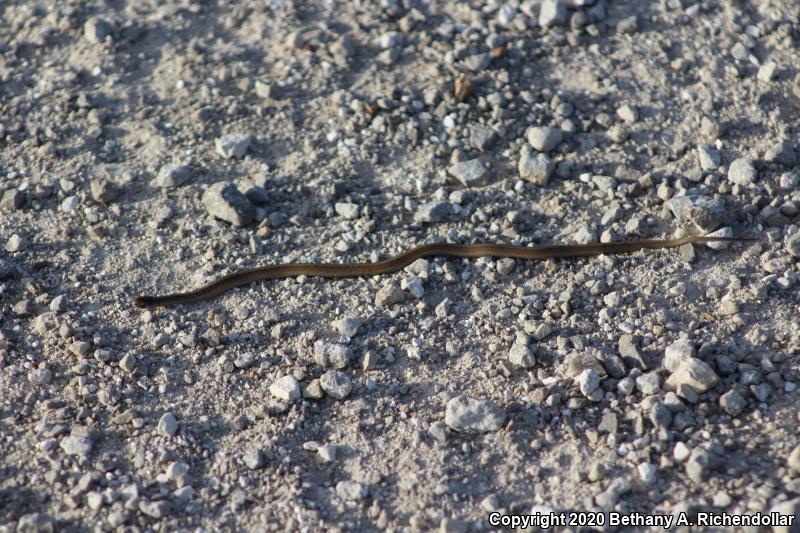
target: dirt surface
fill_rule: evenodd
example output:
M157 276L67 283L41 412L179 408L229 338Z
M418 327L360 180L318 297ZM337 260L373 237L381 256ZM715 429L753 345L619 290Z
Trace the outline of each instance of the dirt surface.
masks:
M800 391L799 207L800 11L796 0L597 0L309 2L92 1L36 2L8 0L0 9L0 531L480 531L503 528L507 515L580 511L578 524L615 532L612 517L686 517L670 531L759 530L758 526L707 524L702 517L759 517L800 520ZM256 283L203 303L147 311L132 306L133 296L188 290L236 269L275 263L376 261L428 242L577 243L653 238L714 231L761 240L725 246L693 246L573 260L429 259L390 276L337 280L305 277Z

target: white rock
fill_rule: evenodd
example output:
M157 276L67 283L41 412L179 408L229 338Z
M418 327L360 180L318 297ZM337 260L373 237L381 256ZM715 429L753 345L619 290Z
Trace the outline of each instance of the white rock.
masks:
M269 388L270 393L277 398L289 402L295 401L301 397L301 390L298 382L292 375L286 375L276 380Z

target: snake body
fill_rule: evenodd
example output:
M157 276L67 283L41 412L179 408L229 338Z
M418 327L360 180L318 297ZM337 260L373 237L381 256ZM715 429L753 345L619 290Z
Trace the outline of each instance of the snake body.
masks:
M388 259L372 263L337 264L333 263L296 263L262 266L229 274L194 290L158 296L146 295L135 297L133 301L135 306L145 308L193 303L213 298L234 288L263 280L292 277L303 275L316 277L337 278L372 276L397 272L420 258L439 256L474 258L486 256L527 260L543 260L557 258L568 258L609 254L631 253L644 249L657 249L672 248L691 243L756 241L748 238L691 235L682 238L662 240L652 239L617 242L564 245L547 245L532 247L485 243L467 244L438 243L421 245Z

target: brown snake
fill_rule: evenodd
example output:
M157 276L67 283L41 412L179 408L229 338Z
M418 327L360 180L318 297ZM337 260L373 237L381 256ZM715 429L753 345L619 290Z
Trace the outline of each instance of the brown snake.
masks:
M664 240L636 240L624 242L598 243L571 245L549 245L530 247L496 244L462 244L440 243L422 245L388 259L372 263L333 264L329 263L297 263L263 266L226 275L195 290L158 296L141 295L133 299L134 306L145 308L193 303L215 297L233 288L262 280L293 277L302 275L331 278L342 278L381 275L396 272L419 259L434 256L445 256L467 258L474 258L487 256L531 260L593 256L604 254L632 253L644 249L657 249L672 248L691 243L724 242L751 242L759 239L692 235L681 238Z

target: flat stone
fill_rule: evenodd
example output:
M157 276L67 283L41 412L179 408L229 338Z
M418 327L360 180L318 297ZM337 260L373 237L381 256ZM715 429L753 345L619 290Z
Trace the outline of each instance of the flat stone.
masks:
M28 241L24 237L20 235L15 233L10 236L7 241L5 245L5 250L11 253L18 252L22 251L28 247Z
M594 369L585 369L577 378L577 383L582 394L586 397L592 399L593 397L593 393L597 390L600 385L600 377Z
M451 399L446 405L445 423L451 428L457 431L473 433L480 433L494 431L502 427L506 419L505 411L492 401L487 399L475 399L461 395Z
M786 520L791 519L791 525L775 525L771 527L771 533L798 533L798 524L800 524L800 498L795 497L791 500L784 501L777 504L770 508L770 513L777 513L782 516ZM797 493L797 489L790 492Z
M28 380L32 383L42 385L46 385L52 382L52 371L47 368L38 368L31 371L28 375Z
M401 302L405 299L405 293L396 284L389 284L383 286L377 291L374 302L376 306L384 307Z
M647 395L653 395L658 393L661 391L660 382L660 378L656 372L650 372L638 376L635 381L637 387L642 394Z
M272 95L272 86L269 84L259 80L257 80L254 85L255 92L258 97L264 99L269 99Z
M153 501L142 500L139 504L139 510L144 514L155 519L160 519L170 514L172 507L169 501L165 500Z
M244 226L255 220L255 206L231 183L220 182L212 185L203 193L202 201L208 213L213 216L237 226Z
M605 411L598 426L597 431L611 434L616 433L618 429L618 417L614 412L610 411Z
M784 248L789 255L796 258L800 258L800 232L796 232L796 233L786 238L784 244Z
M787 465L791 471L800 474L800 445L798 445L790 452L787 458Z
M52 517L43 513L31 513L21 516L17 522L16 528L15 530L12 521L9 532L14 531L18 533L52 533L57 530Z
M362 321L356 317L346 316L335 321L334 326L338 332L347 337L351 338L356 335L357 332L362 325Z

